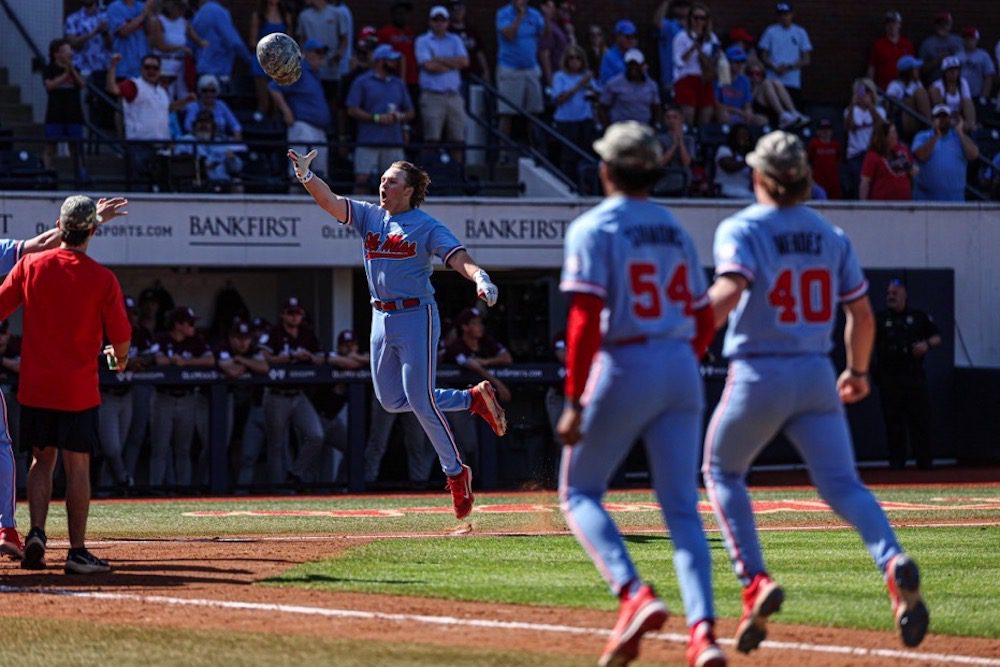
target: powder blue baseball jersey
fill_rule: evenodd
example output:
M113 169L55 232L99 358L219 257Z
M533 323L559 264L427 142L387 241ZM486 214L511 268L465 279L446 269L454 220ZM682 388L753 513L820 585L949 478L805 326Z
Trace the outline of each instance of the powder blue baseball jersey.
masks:
M21 256L22 241L7 239L0 239L0 276L4 276L11 271Z
M611 197L576 219L570 226L565 243L565 258L560 287L561 291L593 294L605 300L605 309L602 319L602 337L609 343L643 336L651 338L664 337L691 339L695 332L691 311L707 305L706 282L692 241L667 209L647 200Z
M349 199L347 224L351 224L362 238L364 263L371 297L376 300L385 301L407 298L431 299L434 291L430 281L432 270L432 256L437 256L446 264L453 254L464 248L453 233L443 224L419 209L413 209L394 216L378 205Z
M714 251L717 276L736 272L752 284L730 316L723 352L729 358L757 355L827 354L831 349L837 302L849 302L866 294L868 285L849 240L843 232L806 206L780 208L754 204L721 222L715 236Z
M0 394L0 528L12 528L16 526L14 517L15 505L15 461L12 448L12 442L7 421L8 417L8 411L4 398ZM4 276L11 271L21 256L22 241L7 239L0 239L0 277Z

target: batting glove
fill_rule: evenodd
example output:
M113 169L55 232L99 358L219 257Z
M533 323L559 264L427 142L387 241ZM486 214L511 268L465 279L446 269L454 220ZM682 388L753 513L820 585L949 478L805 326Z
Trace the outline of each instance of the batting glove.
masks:
M491 280L489 276L484 270L480 269L474 276L474 280L477 288L477 295L486 302L487 306L491 307L495 305L498 297L498 288Z
M313 178L314 174L309 167L310 163L315 159L318 153L316 149L314 149L303 156L293 150L288 150L288 156L292 163L297 179L304 184Z

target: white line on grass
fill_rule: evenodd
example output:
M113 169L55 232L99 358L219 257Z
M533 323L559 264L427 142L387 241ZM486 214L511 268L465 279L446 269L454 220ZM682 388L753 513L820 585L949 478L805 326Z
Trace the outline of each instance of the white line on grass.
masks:
M469 627L489 629L516 630L575 635L609 636L610 630L566 625L479 619L467 619L445 616L417 615L293 605L133 594L0 585L0 593L40 594L64 597L118 601L130 601L156 605L204 607L316 616L332 618L413 622L436 625ZM794 651L885 658L909 661L1000 667L1000 660L973 656L845 646L768 640L762 643L761 648L782 651ZM686 644L688 636L675 633L649 633L647 637L678 644ZM719 643L732 646L735 642L730 639L720 639Z

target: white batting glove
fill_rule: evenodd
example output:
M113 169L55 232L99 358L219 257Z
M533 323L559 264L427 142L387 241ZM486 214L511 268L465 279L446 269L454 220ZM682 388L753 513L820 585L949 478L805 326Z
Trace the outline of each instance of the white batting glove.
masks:
M292 163L297 179L303 184L312 179L314 175L309 166L311 162L315 159L318 153L316 149L312 149L309 153L302 155L293 150L289 150L287 154Z
M491 280L489 276L484 270L480 269L474 276L474 280L477 288L477 295L486 302L488 307L494 306L498 297L498 288Z

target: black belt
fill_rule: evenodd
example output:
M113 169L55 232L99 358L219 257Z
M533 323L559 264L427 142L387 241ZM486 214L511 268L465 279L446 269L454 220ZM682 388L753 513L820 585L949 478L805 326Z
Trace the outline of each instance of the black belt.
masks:
M179 398L195 394L197 390L195 388L185 389L177 389L157 388L157 393L167 395L175 398Z
M281 389L269 388L269 392L274 395L285 397L294 397L300 395L302 392L298 389Z
M418 307L421 303L420 298L404 298L404 299L392 301L384 301L372 300L372 307L382 312L391 312Z
M649 340L649 336L638 336L609 341L606 344L610 346L624 346L645 344Z

